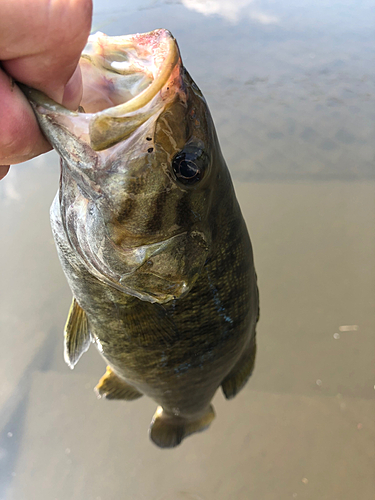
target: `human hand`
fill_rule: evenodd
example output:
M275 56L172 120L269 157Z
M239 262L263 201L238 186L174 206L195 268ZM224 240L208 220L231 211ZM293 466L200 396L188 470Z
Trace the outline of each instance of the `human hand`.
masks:
M72 110L78 108L82 93L82 79L78 63L80 55L86 43L91 28L92 0L0 0L0 179L6 175L10 164L21 163L51 149L50 145L41 133L32 109L27 100L14 81L18 81L43 92L57 102Z

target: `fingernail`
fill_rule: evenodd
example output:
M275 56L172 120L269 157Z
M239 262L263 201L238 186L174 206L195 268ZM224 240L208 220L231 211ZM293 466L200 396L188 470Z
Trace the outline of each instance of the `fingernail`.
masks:
M66 108L73 110L77 109L81 101L83 88L82 87L82 77L81 72L79 64L65 87L62 103Z
M9 170L10 166L8 165L0 165L0 180L4 177L5 177Z

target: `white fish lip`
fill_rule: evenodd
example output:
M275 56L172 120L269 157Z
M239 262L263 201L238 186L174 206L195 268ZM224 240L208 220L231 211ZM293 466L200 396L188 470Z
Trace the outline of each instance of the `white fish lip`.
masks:
M108 92L115 81L119 81L122 77L121 62L116 63L114 59L117 53L123 60L133 52L140 53L142 59L142 50L148 53L144 56L145 64L143 68L139 66L138 71L150 74L151 83L135 96L117 105L110 104L108 108L92 112L71 111L49 98L40 91L20 85L25 94L32 104L39 119L44 116L65 127L79 139L89 144L93 150L100 151L108 148L127 138L135 130L152 116L164 104L162 99L154 99L163 88L171 77L173 70L180 60L180 54L176 41L169 31L165 29L157 29L149 33L112 37L99 32L89 37L87 45L82 54L80 63L83 70L88 64L100 74L101 71L111 77L103 76L97 79L97 84L107 85ZM85 109L85 88L82 104Z

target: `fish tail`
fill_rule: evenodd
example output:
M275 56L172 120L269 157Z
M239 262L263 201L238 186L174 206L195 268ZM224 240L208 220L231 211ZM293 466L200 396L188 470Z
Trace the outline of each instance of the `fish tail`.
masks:
M179 445L184 438L196 432L200 432L208 428L215 417L215 413L212 405L210 405L205 414L196 420L189 419L169 414L170 413L165 412L161 406L158 407L155 413L150 426L150 438L156 445L162 448L171 448Z

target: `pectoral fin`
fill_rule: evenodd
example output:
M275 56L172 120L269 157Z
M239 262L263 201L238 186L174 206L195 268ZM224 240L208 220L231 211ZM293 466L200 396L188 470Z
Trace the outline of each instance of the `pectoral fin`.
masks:
M200 432L208 428L215 417L215 413L211 404L206 412L199 419L189 419L168 414L161 406L158 407L153 417L150 427L150 438L156 445L162 448L171 448L179 445L184 438L196 432Z
M108 365L106 372L100 380L98 384L95 388L98 397L104 397L107 399L113 399L134 400L140 398L143 394L131 385L127 383L116 375Z
M91 338L88 327L88 322L86 314L82 308L77 303L74 297L72 303L68 316L64 331L64 357L65 361L72 370L83 353L87 351L90 345Z

